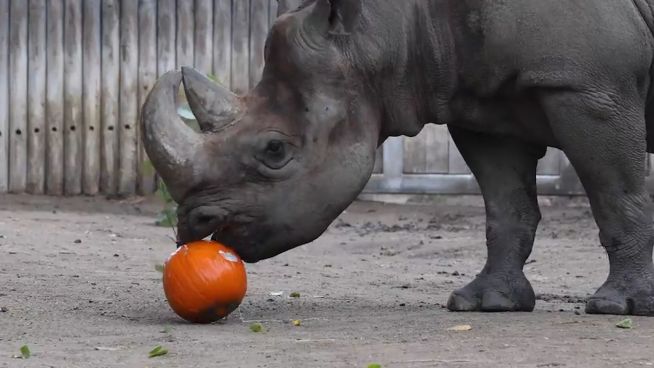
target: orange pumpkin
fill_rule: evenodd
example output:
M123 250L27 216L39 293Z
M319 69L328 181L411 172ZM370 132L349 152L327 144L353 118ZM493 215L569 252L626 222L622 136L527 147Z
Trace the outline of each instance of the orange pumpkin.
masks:
M180 247L171 255L164 265L163 284L166 297L173 310L181 317L190 322L199 323L211 323L223 318L235 310L240 304L245 295L247 286L245 267L239 256L226 246L216 242L208 241L198 241Z

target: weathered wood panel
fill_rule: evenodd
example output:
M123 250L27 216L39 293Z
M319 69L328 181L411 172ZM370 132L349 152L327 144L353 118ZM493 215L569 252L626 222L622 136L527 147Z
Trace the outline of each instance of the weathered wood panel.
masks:
M85 0L83 10L84 19L83 34L83 48L84 78L83 89L84 119L84 150L83 173L83 193L90 195L98 194L100 186L100 153L98 149L100 145L101 121L101 15L101 0Z
M181 0L177 2L177 27L176 44L177 66L194 66L194 1L190 0Z
M269 0L269 28L271 28L274 23L274 22L278 16L279 9L278 6L278 1L276 0Z
M249 29L250 1L246 0L233 2L232 17L232 50L231 73L231 88L238 93L243 93L247 91L250 83L249 74Z
M45 0L29 0L29 10L28 53L29 57L28 72L28 127L27 131L28 141L27 192L35 194L43 194L45 186L45 162L46 134L45 130L46 86L46 6Z
M214 5L214 14L213 18L214 22L213 47L213 72L217 79L223 84L227 86L231 86L232 39L232 0L215 0Z
M8 166L9 156L9 99L8 76L9 67L8 63L9 59L9 0L0 0L0 193L4 193L8 190L9 182L9 170Z
M120 123L119 117L120 63L120 0L103 0L102 7L102 109L102 141L100 153L101 157L101 191L107 194L114 194L117 190L117 179L118 127Z
M124 195L135 193L136 189L138 150L137 136L138 114L138 59L138 2L131 0L123 0L121 4L120 43L121 59L120 68L120 121L119 140L120 148L118 193Z
M213 44L213 4L212 0L196 0L195 5L195 25L194 46L195 60L194 62L195 68L206 74L212 73L213 61L213 52L212 48Z
M176 13L175 0L159 0L157 12L157 50L158 54L157 59L157 74L160 76L171 70L175 69L176 61L175 41L176 29Z
M46 35L47 41L47 83L46 92L47 130L46 193L52 195L62 195L64 191L64 140L63 136L64 128L63 103L64 87L63 79L64 63L64 52L63 29L64 13L63 0L47 0L47 31Z
M448 154L449 148L449 136L447 127L443 125L434 125L433 124L425 127L418 137L410 139L406 139L404 145L404 172L408 174L426 174L447 173L449 166Z
M268 29L269 17L269 9L268 2L264 0L254 0L251 2L250 15L249 56L249 88L254 87L261 77L264 65L264 48Z
M10 4L10 42L9 75L10 97L9 107L10 115L9 162L9 188L11 192L22 192L26 189L27 141L27 77L28 55L28 2L24 0L12 0Z
M82 85L83 70L82 47L82 3L76 0L65 0L64 47L64 120L65 129L64 138L65 145L64 149L65 157L64 169L65 173L65 194L70 195L82 194L82 162L83 158L82 135L83 126Z
M139 67L139 79L138 84L139 98L139 102L138 106L142 106L157 78L157 0L139 0ZM152 193L155 189L155 176L143 147L141 140L138 140L139 148L139 187L138 189L140 193ZM138 135L142 134L138 123L136 127Z

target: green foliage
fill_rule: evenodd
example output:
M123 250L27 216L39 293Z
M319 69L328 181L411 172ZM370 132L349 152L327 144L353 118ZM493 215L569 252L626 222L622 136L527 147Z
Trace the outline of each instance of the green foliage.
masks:
M262 324L260 323L252 323L250 326L250 330L255 333L257 333L264 332L264 328Z
M369 364L367 368L381 368L383 367L379 364L375 363L371 364Z
M168 354L168 350L164 348L161 346L157 346L149 352L149 358L152 358L162 356Z
M28 345L23 345L20 349L21 356L23 359L27 359L31 357L31 353L30 349Z
M157 226L168 227L175 227L177 224L177 204L172 197L169 192L165 184L162 180L159 180L158 187L156 194L164 203L164 206L162 210L156 223Z
M626 319L625 319L616 324L616 327L623 329L632 329L634 325L632 319L628 318Z
M301 296L299 292L292 292L291 294L290 292L290 297L293 298L300 298L300 296Z

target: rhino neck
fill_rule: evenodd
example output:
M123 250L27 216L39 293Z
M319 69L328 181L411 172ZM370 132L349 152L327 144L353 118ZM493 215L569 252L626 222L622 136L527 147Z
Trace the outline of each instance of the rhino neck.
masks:
M367 2L366 33L359 36L355 47L360 53L353 52L359 60L355 61L360 67L368 88L366 92L376 104L381 118L380 131L380 142L391 136L416 136L427 123L446 123L451 119L448 105L456 80L455 55L449 15L449 0L424 1L420 0L408 0L402 1L388 0L383 2ZM393 19L393 21L382 22L378 19Z

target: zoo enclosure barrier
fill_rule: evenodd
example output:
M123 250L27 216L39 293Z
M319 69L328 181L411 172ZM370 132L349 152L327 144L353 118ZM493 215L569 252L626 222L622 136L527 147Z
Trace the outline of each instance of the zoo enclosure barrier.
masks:
M275 0L0 0L0 192L64 195L120 194L124 195L152 193L156 179L141 145L138 118L140 107L158 77L168 71L188 65L213 76L236 92L243 93L257 82L263 69L263 51L267 32L276 17L278 4ZM375 173L366 189L367 193L421 193L468 194L480 192L475 181L444 126L428 125L417 138L391 138L378 152ZM579 194L583 192L570 164L561 152L551 148L538 167L539 191L544 194ZM281 0L292 5L296 0Z

